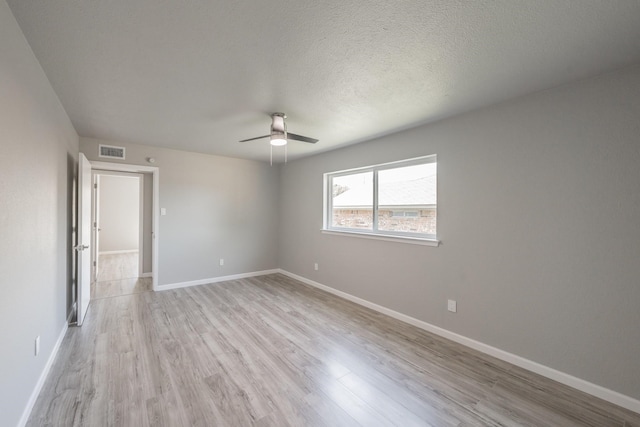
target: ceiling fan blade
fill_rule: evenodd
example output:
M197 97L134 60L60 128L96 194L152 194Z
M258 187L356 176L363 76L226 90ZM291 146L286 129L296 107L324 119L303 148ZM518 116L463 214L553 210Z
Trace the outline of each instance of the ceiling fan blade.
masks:
M310 143L314 143L314 144L318 142L318 139L316 139L304 136L299 135L289 132L287 132L287 139L295 140Z
M240 142L246 142L261 139L270 137L270 135L263 135L265 136L261 136L252 138L239 141Z

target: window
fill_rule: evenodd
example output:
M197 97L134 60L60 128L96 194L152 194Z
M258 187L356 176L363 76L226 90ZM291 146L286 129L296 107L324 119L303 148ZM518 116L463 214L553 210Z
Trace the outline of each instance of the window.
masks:
M437 181L437 168L436 155L409 160L325 174L325 195L324 230L331 231L428 240L432 241L436 239Z

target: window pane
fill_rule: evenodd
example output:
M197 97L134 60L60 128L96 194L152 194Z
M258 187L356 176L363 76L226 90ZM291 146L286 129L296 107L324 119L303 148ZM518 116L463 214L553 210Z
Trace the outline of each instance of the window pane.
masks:
M437 183L436 178L436 163L425 164L382 170L378 171L378 230L383 231L405 232L436 235L436 207L437 203L436 196Z
M332 180L332 226L336 227L373 230L373 172L369 172L359 173L335 177Z

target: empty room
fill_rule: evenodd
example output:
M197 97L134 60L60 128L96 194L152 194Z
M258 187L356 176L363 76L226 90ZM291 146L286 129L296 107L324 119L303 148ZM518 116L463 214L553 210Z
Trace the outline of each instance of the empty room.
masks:
M0 408L0 426L640 426L640 4L637 0L313 1L0 0Z

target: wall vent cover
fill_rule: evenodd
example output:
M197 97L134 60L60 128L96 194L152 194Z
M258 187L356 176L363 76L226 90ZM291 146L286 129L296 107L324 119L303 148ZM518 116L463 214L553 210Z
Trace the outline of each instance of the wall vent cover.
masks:
M118 159L125 160L125 147L121 147L99 144L99 157L103 158Z

